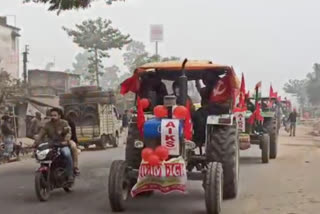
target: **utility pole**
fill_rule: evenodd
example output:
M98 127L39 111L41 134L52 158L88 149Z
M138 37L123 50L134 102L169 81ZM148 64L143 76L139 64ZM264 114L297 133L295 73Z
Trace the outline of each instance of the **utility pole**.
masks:
M28 59L29 49L29 45L26 45L25 47L25 51L23 53L23 72L24 84L28 83L27 82L27 67Z

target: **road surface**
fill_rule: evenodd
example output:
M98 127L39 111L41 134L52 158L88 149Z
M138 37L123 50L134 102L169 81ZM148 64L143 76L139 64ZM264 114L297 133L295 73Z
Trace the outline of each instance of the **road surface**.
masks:
M281 133L279 158L267 164L261 164L260 150L256 147L241 153L240 184L240 193L238 199L223 201L222 214L301 214L315 214L320 213L320 143L313 141L311 136L305 135L306 129L300 127L297 137L293 138ZM85 214L89 213L96 214L111 213L107 196L107 177L112 160L124 158L123 147L104 151L92 151L82 152L80 156L81 176L78 180L74 192L69 194L59 190L53 192L49 201L45 203L41 203L36 199L33 180L34 171L38 166L34 159L21 161L0 166L0 213L31 214ZM156 214L173 213L196 214L205 214L204 194L200 182L193 181L188 184L189 192L185 195L178 194L162 195L158 194L149 198L140 198L130 202L129 209L126 213L152 213Z

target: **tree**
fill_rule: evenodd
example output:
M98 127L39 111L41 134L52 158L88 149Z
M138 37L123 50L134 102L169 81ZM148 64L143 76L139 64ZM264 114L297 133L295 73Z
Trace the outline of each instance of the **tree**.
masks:
M120 68L118 66L114 65L113 66L105 68L105 71L102 77L101 82L103 88L106 89L113 89L115 88L120 84L119 79Z
M73 37L73 42L77 44L86 50L93 55L89 57L89 63L88 67L90 72L95 74L90 77L94 77L98 87L100 86L99 79L99 75L100 77L103 73L99 71L103 69L102 59L106 57L110 57L108 51L112 49L119 49L121 50L123 46L131 42L128 35L123 35L119 30L112 27L111 24L112 22L109 20L103 20L99 18L95 20L89 20L82 22L82 24L76 26L76 30L72 30L64 27L63 28L69 36Z
M13 79L11 77L2 67L0 70L0 105L2 105L5 101L6 97L7 99L8 97L18 93L23 93L22 86L19 80Z
M124 64L128 68L129 72L131 72L137 67L141 65L144 61L146 56L148 55L145 49L145 45L141 42L137 41L133 41L127 45L126 50L127 52L123 54Z
M163 62L168 61L178 61L181 59L178 57L173 56L169 57L166 57L162 59Z
M86 76L88 76L89 58L90 57L93 55L86 51L82 53L78 53L75 57L75 61L76 62L72 63L73 67L73 73L76 74L81 75L79 76L83 79L85 79Z
M314 71L312 73L308 73L307 76L307 83L306 90L311 104L314 105L319 105L320 103L320 98L319 94L320 88L320 64L315 63L313 67Z
M285 84L283 89L286 93L291 94L296 97L298 102L301 106L305 106L308 102L306 94L306 89L307 81L305 80L290 80L286 83Z
M58 15L61 11L76 9L85 9L89 7L90 7L92 2L97 1L95 0L25 0L22 2L26 3L30 3L31 2L36 3L49 4L49 6L48 10L51 11L57 11ZM111 5L113 2L120 1L126 1L124 0L105 0L105 1L107 5Z
M48 71L50 71L52 67L53 68L55 66L54 62L50 62L46 64L48 65L45 66L45 70Z

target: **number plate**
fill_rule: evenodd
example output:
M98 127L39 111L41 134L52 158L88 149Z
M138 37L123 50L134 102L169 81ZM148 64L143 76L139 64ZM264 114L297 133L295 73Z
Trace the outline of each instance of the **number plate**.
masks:
M225 114L221 115L212 115L208 116L207 120L207 124L214 125L232 125L233 123L233 115L228 114Z

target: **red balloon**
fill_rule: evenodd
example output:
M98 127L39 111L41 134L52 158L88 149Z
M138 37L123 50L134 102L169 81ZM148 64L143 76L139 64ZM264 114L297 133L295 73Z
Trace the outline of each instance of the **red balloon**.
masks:
M159 105L155 107L154 110L154 115L159 118L167 117L168 115L168 110L165 106L161 105Z
M159 156L158 156L155 154L151 154L148 159L148 161L151 166L155 166L160 164L160 160Z
M149 100L145 98L144 98L140 100L140 104L144 110L145 109L148 108L150 104Z
M145 161L149 161L150 156L154 154L154 151L150 148L144 148L142 151L141 155L143 160Z
M168 148L167 148L163 146L158 146L155 151L155 153L158 157L159 155L160 160L163 161L167 160L169 156L169 152Z
M173 115L176 117L174 118L181 119L185 119L188 113L188 109L184 106L177 106L174 110Z

